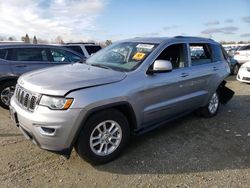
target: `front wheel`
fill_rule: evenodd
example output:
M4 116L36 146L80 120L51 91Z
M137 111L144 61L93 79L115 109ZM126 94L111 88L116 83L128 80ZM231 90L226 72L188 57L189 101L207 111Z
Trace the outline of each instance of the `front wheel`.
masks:
M0 106L6 109L8 109L10 104L10 100L14 93L16 82L14 81L9 81L7 82L6 82L0 85Z
M77 142L75 148L80 157L85 159L93 164L99 164L106 163L116 158L121 153L128 142L129 141L130 133L129 125L126 117L120 112L116 110L110 109L111 110L102 111L91 116L83 126L81 131Z
M204 117L208 117L207 118L215 116L218 112L220 104L220 99L218 93L219 92L214 92L211 97L208 104L204 107L203 107L199 110L200 114Z

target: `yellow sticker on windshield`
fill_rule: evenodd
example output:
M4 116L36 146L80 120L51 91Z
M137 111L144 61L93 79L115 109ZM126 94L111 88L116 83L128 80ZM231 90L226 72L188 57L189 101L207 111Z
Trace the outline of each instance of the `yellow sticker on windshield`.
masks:
M143 60L146 54L145 53L137 52L133 57L132 59L138 61L139 61Z

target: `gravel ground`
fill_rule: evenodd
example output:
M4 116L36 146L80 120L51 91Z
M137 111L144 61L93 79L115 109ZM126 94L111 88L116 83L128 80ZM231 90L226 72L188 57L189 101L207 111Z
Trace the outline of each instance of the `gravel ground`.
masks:
M24 138L19 131L10 120L8 111L0 109L0 146L1 150L0 155L0 187L94 187L196 187L250 187L250 122L250 85L237 82L233 76L228 79L228 86L236 92L234 97L226 106L222 106L217 116L210 119L205 119L190 115L144 135L132 139L129 146L120 158L108 164L100 166L92 166L78 157L74 151L70 159L66 160L59 156L40 149Z

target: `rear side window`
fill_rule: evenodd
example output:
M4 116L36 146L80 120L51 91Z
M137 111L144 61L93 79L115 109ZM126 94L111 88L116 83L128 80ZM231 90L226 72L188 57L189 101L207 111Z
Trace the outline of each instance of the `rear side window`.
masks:
M53 62L57 63L64 62L76 62L82 59L81 58L81 57L78 56L68 51L59 49L52 49L50 50L51 52Z
M225 49L221 46L221 49L224 59L227 60L229 59L229 57Z
M85 47L87 51L90 55L95 53L101 49L101 47L99 46L85 46Z
M214 44L210 44L212 51L213 58L212 56L213 63L214 62L221 61L226 58L224 58L221 48L222 50L222 47L218 45Z
M0 49L0 59L7 59L7 55L8 51L7 49Z
M189 45L190 49L191 61L191 65L193 66L207 64L212 62L211 50L208 44L204 43L190 43Z
M84 55L84 54L80 46L63 46L70 49L74 51Z
M15 50L15 56L14 60L17 61L48 61L48 59L46 49L40 48L18 48L16 49Z

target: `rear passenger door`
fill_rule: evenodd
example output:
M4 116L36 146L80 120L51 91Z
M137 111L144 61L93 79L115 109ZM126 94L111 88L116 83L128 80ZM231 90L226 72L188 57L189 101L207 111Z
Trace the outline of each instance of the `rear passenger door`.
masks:
M36 47L37 48L26 47L22 47L24 48L13 48L12 51L12 55L9 57L11 61L11 67L14 74L19 75L33 70L40 69L45 67L49 67L51 65L50 60L48 54L48 49L44 48L40 48Z
M199 99L200 105L205 105L203 104L202 104L209 95L209 93L213 87L214 85L215 87L217 83L215 83L216 79L215 78L221 67L220 68L221 63L219 60L214 58L214 56L211 44L207 43L189 43L190 59L190 79L192 79L192 83L194 88L199 94Z
M144 91L144 105L143 109L144 115L144 124L152 124L185 112L191 110L197 106L197 102L195 102L196 83L192 82L193 77L192 73L189 69L188 56L188 47L186 43L178 43L167 46L155 60L167 60L171 62L173 69L171 72L163 73L156 73L152 75L147 75L147 84Z

